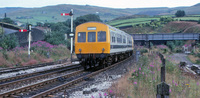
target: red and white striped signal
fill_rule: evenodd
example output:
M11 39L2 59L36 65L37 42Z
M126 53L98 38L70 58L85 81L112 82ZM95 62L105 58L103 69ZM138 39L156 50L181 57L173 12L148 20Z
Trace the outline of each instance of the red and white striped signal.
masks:
M27 32L29 30L25 29L20 29L19 32Z
M69 15L69 13L61 13L61 16L65 16Z
M73 14L70 10L70 13L61 13L61 16L68 16L66 15L72 16Z

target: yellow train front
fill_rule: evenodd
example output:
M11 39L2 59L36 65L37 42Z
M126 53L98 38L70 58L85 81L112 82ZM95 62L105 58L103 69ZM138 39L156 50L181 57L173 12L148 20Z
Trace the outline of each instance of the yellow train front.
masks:
M97 22L87 22L76 27L75 40L75 52L77 56L77 58L81 61L81 65L85 68L83 69L93 68L98 65L102 67L105 67L110 65L113 63L117 62L126 58L132 55L133 51L133 41L132 37L128 34L122 31L103 23Z

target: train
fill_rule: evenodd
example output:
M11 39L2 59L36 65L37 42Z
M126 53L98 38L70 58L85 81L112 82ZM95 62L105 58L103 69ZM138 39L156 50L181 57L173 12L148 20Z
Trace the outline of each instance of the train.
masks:
M95 68L93 67L99 66L103 68L109 66L114 63L118 62L124 59L133 55L134 43L132 36L128 34L123 31L104 23L98 22L88 22L81 24L76 27L75 36L75 53L82 66L86 69Z

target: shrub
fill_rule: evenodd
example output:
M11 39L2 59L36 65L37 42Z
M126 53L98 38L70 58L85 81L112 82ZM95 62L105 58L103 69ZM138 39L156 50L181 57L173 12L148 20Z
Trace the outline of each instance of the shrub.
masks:
M57 45L61 44L65 45L69 47L70 45L70 44L68 40L65 40L65 38L64 33L60 32L50 32L52 33L47 33L45 37L45 41L53 45Z
M146 49L142 49L140 50L141 54L146 53L149 51Z
M176 49L176 53L181 53L182 51L182 49Z
M168 41L167 44L168 47L173 51L175 48L176 47L173 41Z
M18 41L15 35L7 35L3 37L0 41L0 47L2 47L4 49L9 50L7 49L12 49L19 45Z

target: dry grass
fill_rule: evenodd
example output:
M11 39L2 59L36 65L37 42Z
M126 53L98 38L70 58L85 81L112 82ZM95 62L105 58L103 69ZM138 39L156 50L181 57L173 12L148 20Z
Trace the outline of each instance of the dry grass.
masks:
M16 67L16 65L21 66L33 65L34 64L50 62L55 61L60 59L64 59L70 56L70 53L68 49L67 48L67 47L62 46L58 46L58 47L51 50L49 54L50 54L50 58L48 58L46 54L42 54L41 51L32 51L31 54L31 58L28 58L28 55L27 50L21 50L5 51L0 51L0 67ZM42 51L47 52L47 50L44 50Z
M111 89L113 92L113 96L123 98L155 98L156 96L156 88L157 84L161 83L160 80L160 70L161 62L158 56L154 55L149 55L148 57L148 61L141 60L137 66L132 69L125 75L121 78L108 89L108 93ZM166 61L166 83L170 85L170 97L173 98L199 98L200 96L199 94L200 92L199 90L200 88L199 84L200 80L193 77L192 76L185 73L182 73L178 66L173 64L169 61ZM148 65L143 65L144 63ZM137 69L141 68L141 70Z
M197 60L200 58L193 56L195 55L188 55L188 59L189 58L191 62L196 63L196 59Z

